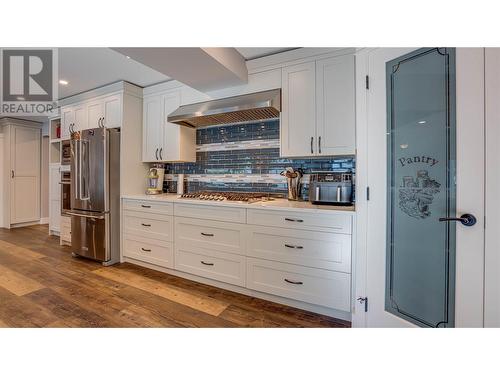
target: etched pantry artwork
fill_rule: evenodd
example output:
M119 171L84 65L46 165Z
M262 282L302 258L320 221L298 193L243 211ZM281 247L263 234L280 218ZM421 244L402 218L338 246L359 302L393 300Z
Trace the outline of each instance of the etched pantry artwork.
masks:
M399 206L401 210L411 217L422 219L428 218L431 214L430 207L436 194L440 192L440 188L441 184L429 176L428 170L420 170L416 173L416 177L410 176L404 176L402 180L402 184L399 190Z

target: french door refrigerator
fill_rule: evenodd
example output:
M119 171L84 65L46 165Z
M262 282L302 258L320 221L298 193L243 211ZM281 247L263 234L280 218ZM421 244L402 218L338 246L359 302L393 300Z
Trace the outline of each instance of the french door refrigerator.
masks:
M69 213L71 217L71 241L73 254L99 261L106 265L110 265L119 262L119 226L120 164L120 129L95 128L72 133L71 142L71 209Z

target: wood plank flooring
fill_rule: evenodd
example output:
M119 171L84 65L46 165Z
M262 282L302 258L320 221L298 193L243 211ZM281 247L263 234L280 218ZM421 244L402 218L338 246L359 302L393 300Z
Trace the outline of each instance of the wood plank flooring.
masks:
M48 227L43 225L8 230L0 228L0 327L349 327L351 323L344 321L227 291L127 263L110 267L103 267L99 264L88 260L71 257L69 247L60 247L58 237L48 236Z

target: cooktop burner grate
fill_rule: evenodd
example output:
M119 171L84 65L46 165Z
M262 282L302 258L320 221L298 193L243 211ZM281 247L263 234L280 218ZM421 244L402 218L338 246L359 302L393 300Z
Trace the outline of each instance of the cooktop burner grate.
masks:
M197 199L201 200L220 201L225 201L246 202L250 203L252 202L264 200L270 200L274 198L271 198L269 193L256 193L234 192L205 192L188 193L181 195L181 198Z

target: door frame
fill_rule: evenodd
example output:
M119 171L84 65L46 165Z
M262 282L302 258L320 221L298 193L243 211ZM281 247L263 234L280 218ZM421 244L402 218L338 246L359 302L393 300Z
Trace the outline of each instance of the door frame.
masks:
M369 84L369 56L376 48L367 48L356 51L356 211L357 221L355 258L354 305L352 316L352 327L367 327L367 315L363 304L358 302L358 298L368 297L368 310L370 295L367 296L367 253L368 209L367 190L369 186L368 179L368 108L370 97L366 84ZM467 153L472 149L484 150L485 117L484 110L485 103L484 92L485 87L484 74L484 48L456 48L456 90L457 156ZM471 238L461 227L457 225L456 275L455 298L455 327L482 327L484 323L484 257L485 253L484 236ZM484 152L478 152L460 167L465 172L464 176L457 170L457 201L467 201L457 208L457 212L479 212L477 225L484 226L485 195L467 200L463 198L467 196L467 176L474 174L478 177L474 183L481 184L484 192L485 160ZM472 280L466 278L467 272L481 272L483 277L477 277ZM472 145L463 141L476 138L482 139L483 144ZM477 137L477 132L482 133L481 138ZM482 245L474 247L479 240ZM462 251L467 248L474 251ZM482 167L478 169L478 161Z

